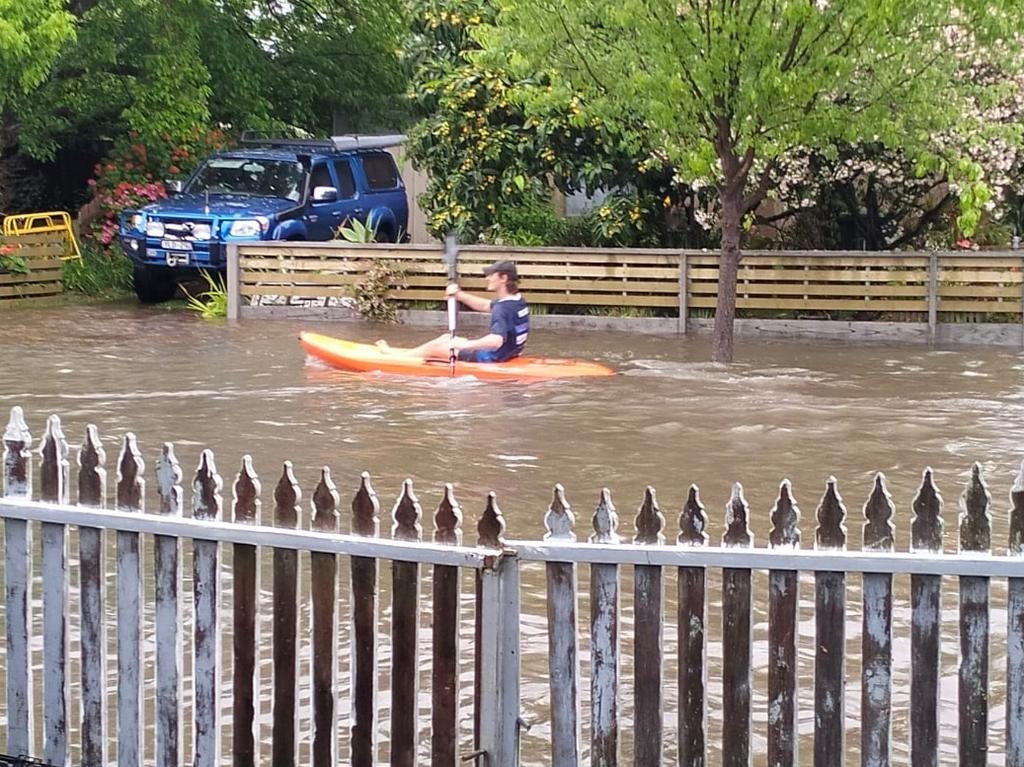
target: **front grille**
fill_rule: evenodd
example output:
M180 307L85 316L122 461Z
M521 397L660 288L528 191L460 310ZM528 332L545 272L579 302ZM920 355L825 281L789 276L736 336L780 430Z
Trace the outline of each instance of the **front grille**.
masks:
M197 238L194 230L198 227L208 228L212 232L212 221L182 221L174 220L170 221L164 220L164 238L194 242L199 241L204 241L210 238Z

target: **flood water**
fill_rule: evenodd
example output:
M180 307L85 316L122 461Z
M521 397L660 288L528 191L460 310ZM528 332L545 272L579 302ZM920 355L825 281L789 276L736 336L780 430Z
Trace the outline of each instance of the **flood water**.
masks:
M49 413L60 413L69 443L79 445L87 423L96 423L104 440L111 472L124 432L135 432L150 468L162 442L173 441L188 482L204 447L214 449L230 507L230 484L243 454L250 453L264 484L264 520L272 505L270 489L289 459L308 500L323 465L329 466L342 497L343 522L361 471L369 471L386 515L405 478L411 478L427 516L437 507L443 482L452 482L467 519L467 541L475 541L475 520L490 490L495 490L512 538L539 537L554 483L562 483L577 515L577 533L585 534L601 487L610 487L626 535L633 535L632 520L647 485L655 486L671 540L689 483L697 483L711 519L712 544L722 538L725 505L733 481L744 484L757 546L765 543L780 480L789 478L801 508L804 546L813 543L814 513L828 475L835 475L848 509L851 548L859 548L864 503L876 471L885 472L895 503L897 548L908 547L912 499L925 466L932 466L945 501L946 551L955 550L957 502L974 460L982 464L993 498L993 539L997 552L1005 550L1009 490L1022 456L1024 356L1007 348L936 349L740 339L732 367L711 366L707 338L534 330L530 353L598 359L619 369L614 378L526 384L406 379L344 373L307 360L295 337L301 328L367 341L382 337L409 346L435 334L437 330L318 322L250 321L237 324L203 320L186 311L119 305L0 312L0 417L21 404L37 445ZM523 738L523 764L548 764L549 713L545 701L547 646L543 569L528 565L523 573L524 718L534 726ZM907 763L909 704L909 579L896 578L894 654L894 747L897 763ZM990 764L1004 764L1005 583L992 584ZM754 764L765 764L767 631L766 575L754 575ZM943 763L956 761L956 584L944 588ZM847 751L858 753L860 577L848 577ZM813 580L805 580L801 594L801 749L809 756L813 726ZM721 718L719 586L712 578L708 656L711 761L718 764ZM666 576L665 763L675 759L675 578ZM631 582L623 572L623 754L631 756ZM342 717L340 755L345 756L347 724ZM587 600L581 598L581 624L588 620ZM583 690L585 735L589 694ZM584 636L581 644L584 673L588 661ZM463 712L468 740L469 706Z

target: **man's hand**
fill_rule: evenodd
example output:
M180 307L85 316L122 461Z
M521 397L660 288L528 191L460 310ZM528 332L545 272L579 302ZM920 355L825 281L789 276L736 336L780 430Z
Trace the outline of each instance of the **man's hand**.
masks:
M460 289L457 283L450 283L446 288L445 294L446 298L456 296Z

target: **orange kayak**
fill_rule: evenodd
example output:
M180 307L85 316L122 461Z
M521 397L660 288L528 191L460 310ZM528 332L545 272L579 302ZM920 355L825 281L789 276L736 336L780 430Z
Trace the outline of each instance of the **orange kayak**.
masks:
M429 360L413 355L409 349L394 348L384 351L374 345L358 343L309 332L301 332L299 341L309 354L336 367L347 370L365 372L373 371L401 375L443 377L471 376L484 380L537 380L615 375L615 370L594 362L555 358L521 357L502 363L479 363L456 361L453 372L448 360Z

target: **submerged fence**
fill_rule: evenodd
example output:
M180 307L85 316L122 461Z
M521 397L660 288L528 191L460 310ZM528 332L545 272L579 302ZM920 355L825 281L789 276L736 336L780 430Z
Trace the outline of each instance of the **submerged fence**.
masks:
M1024 310L1024 254L1017 252L847 252L745 251L738 273L737 309L758 316L851 316L857 319L884 317L930 323L958 321L964 315L990 322L1021 323ZM470 290L484 290L481 267L497 259L513 258L532 302L558 311L581 307L617 307L625 311L653 312L685 319L713 312L717 300L718 254L706 251L661 249L519 248L496 246L468 246L461 249L459 271L463 285ZM352 288L365 280L373 263L386 260L405 272L405 287L391 291L390 298L403 303L439 301L447 274L436 247L283 242L230 245L228 288L234 315L260 316L258 305L338 301L352 296Z
M340 499L326 467L312 495L309 529L301 525L301 493L289 462L273 488L273 525L261 522L261 484L247 455L234 479L229 510L212 452L204 450L191 482L191 518L185 518L183 475L170 444L164 444L153 471L158 507L145 510L145 463L132 433L125 434L116 464L116 489L108 494L106 460L96 428L89 425L78 453L77 500L72 506L69 449L57 416L50 416L39 452L38 492L33 481L32 439L19 408L14 408L4 436L4 484L0 507L5 529L6 749L28 755L35 749L32 574L42 573L42 758L50 764L68 765L73 746L86 764L105 764L112 739L120 767L143 763L217 765L226 754L220 710L220 634L231 625L232 763L296 765L300 733L311 733L311 763L336 764L339 738L346 739L353 765L374 765L380 753L378 738L382 561L390 563L390 764L413 765L426 723L417 716L423 564L431 567L430 763L453 766L467 759L500 766L517 764L520 725L520 567L537 562L546 570L551 765L616 765L624 756L619 739L623 646L633 653L633 764L661 765L667 741L677 741L680 764L708 763L709 570L721 571L723 765L751 763L752 605L755 598L769 603L768 763L796 764L800 573L814 573L814 765L846 764L846 594L851 574L862 574L861 764L888 765L893 759L893 575L911 575L910 763L939 763L941 592L951 577L959 587L959 765L983 765L1002 748L1007 764L1024 764L1024 473L1012 488L1007 555L992 555L990 494L977 464L960 501L958 553L942 553L943 501L927 469L913 502L910 551L895 552L894 505L880 473L865 504L862 547L848 551L849 515L832 476L817 508L813 545L802 549L799 509L787 480L780 485L767 548L755 548L741 485L732 488L721 546L709 546L709 518L693 485L671 541L653 488L647 488L626 543L609 490L603 490L582 539L562 486L555 486L542 541L510 540L493 492L477 522L475 546L463 542L463 514L449 484L433 517L432 543L425 541L423 510L407 480L391 512L390 535L380 533L380 502L364 473L343 526ZM989 645L993 640L989 597L992 578L1007 580L1005 732L1000 745L989 741ZM473 740L460 737L459 694L460 571L475 572ZM260 555L273 553L272 688L258 688L256 623ZM69 679L68 603L71 571L78 568L81 682ZM345 587L351 592L351 682L338 678L338 595ZM311 556L312 631L307 639L297 633L299 552ZM182 652L185 627L192 633L192 752L185 754ZM143 644L145 535L152 539L154 658ZM156 665L154 742L145 742L143 671L149 661ZM677 679L663 678L666 621L676 624L680 640ZM626 568L633 568L633 637L623 637L619 611ZM299 655L309 652L312 700L308 721L297 702ZM182 612L182 541L191 540L193 613ZM269 755L262 752L256 709L266 696L274 700ZM231 616L220 615L222 552L231 546ZM579 619L578 565L589 567L589 627ZM81 697L81 743L70 742L69 691ZM673 731L666 730L664 684L678 688ZM116 728L106 721L108 682L117 669ZM106 579L116 580L116 626L107 624ZM581 690L590 689L590 732L582 736ZM665 616L665 589L675 575L677 615ZM116 536L116 566L107 570L103 532ZM752 574L768 571L768 594L753 594ZM580 635L589 635L589 667L581 668ZM106 659L107 632L116 631L116 659ZM350 722L339 722L340 700L350 701ZM70 531L78 532L78 558L69 557ZM339 557L347 559L350 579L341 587ZM41 528L41 559L34 559L36 522Z

